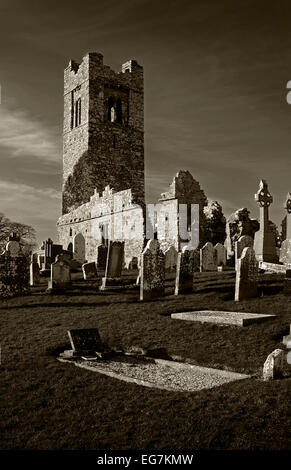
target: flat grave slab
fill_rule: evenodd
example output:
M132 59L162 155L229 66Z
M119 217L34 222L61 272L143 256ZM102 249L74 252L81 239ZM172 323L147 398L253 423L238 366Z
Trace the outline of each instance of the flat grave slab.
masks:
M250 376L243 374L182 363L160 359L156 359L150 362L132 361L124 359L120 360L100 361L83 360L69 361L62 358L57 358L61 362L68 362L82 368L120 380L138 385L170 391L193 392L220 386L230 382L242 380L250 378Z
M171 318L180 320L202 322L216 323L223 324L241 326L247 326L254 323L258 323L263 322L267 320L271 320L277 317L276 315L270 315L258 314L243 312L237 312L217 311L205 310L197 311L176 313L171 314Z
M264 262L265 261L260 261L259 264L259 268L266 271L274 273L281 273L285 274L287 269L290 269L291 266L289 265L282 265L274 263Z

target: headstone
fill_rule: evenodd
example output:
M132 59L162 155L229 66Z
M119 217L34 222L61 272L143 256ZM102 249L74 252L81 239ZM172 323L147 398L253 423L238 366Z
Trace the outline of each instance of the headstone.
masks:
M106 270L105 277L112 278L121 277L122 269L124 258L124 242L115 241L111 241L109 245L108 253L107 255Z
M99 332L97 328L90 328L88 329L73 329L68 331L68 335L71 343L72 350L75 352L83 353L87 352L104 351L104 345L100 337Z
M85 261L85 240L84 236L80 233L79 233L77 234L76 234L73 240L73 255L75 260L81 263L84 263Z
M0 256L0 298L7 298L20 295L25 295L29 293L29 257L22 252L20 245L16 238L12 240L10 236L10 239L6 246L5 251Z
M175 295L189 293L193 292L194 270L194 252L187 250L185 246L182 251L183 252L178 253L177 266L176 272Z
M287 335L283 337L283 341L282 341L284 345L285 345L289 348L291 349L291 324L289 330L289 335Z
M254 239L251 236L247 235L242 235L235 243L235 267L237 270L238 260L241 256L244 248L249 247L253 248L254 243Z
M148 300L164 295L165 266L165 256L160 247L159 240L149 240L142 254L141 259L141 267L140 290L140 300Z
M38 255L37 253L33 253L32 255L31 253L31 262L39 263L38 262Z
M236 273L235 296L235 301L238 301L254 297L256 297L258 292L258 263L254 249L250 247L247 247L243 250L241 258L238 261L238 265Z
M108 246L103 245L99 245L97 248L97 269L104 270L106 269L106 263L108 250Z
M286 265L291 265L291 193L288 193L285 205L285 208L287 212L286 217L286 239L282 241L280 252L280 262L284 263Z
M39 254L37 260L38 264L40 268L41 269L44 262L44 255Z
M175 247L173 245L167 249L165 253L165 271L168 272L174 272L176 268L177 264L177 259L178 253Z
M286 295L291 295L291 269L287 269L286 272L286 276L283 283L283 293Z
M39 285L40 281L40 269L38 264L35 260L35 259L32 254L30 266L30 286L32 286Z
M51 276L48 285L48 290L63 290L67 288L71 283L71 277L70 268L69 264L66 259L65 260L61 253L60 255L57 255L55 262L51 264Z
M227 256L227 251L225 247L221 243L217 243L214 247L215 254L214 255L214 259L216 259L217 266L226 266Z
M255 195L255 199L258 203L260 208L260 230L256 233L254 243L254 247L256 255L258 261L264 261L274 263L278 262L278 258L277 254L276 245L275 234L271 231L269 223L269 205L273 202L273 198L269 192L267 182L261 179L258 192Z
M116 241L110 241L107 256L105 275L102 279L102 283L101 290L105 290L106 286L112 284L117 285L118 281L117 280L121 277L124 258L124 242Z
M268 356L264 364L263 371L263 379L266 381L277 379L278 378L282 378L285 359L285 355L284 351L280 349L276 349Z
M208 242L201 248L200 253L200 271L203 272L211 271L215 271L217 270L217 266L214 247L213 246L211 242Z
M82 269L84 280L93 280L97 279L97 272L96 265L94 262L90 262L82 265Z
M193 258L194 268L194 272L200 272L200 251L199 249L195 249L194 251L193 249Z
M129 263L128 268L130 270L137 270L138 268L138 257L133 257Z

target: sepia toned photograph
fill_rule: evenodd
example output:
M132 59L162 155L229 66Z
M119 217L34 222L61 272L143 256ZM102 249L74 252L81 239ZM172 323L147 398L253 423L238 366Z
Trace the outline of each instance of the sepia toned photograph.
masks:
M65 468L136 468L164 466L206 468L206 464L219 465L267 461L283 467L283 454L290 462L291 440L291 44L290 2L261 0L49 0L0 0L0 428L0 461L40 467L47 463Z

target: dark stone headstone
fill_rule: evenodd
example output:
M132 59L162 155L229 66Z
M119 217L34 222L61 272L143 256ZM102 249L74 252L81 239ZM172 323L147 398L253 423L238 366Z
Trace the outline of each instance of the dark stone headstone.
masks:
M90 262L82 265L82 269L84 280L93 280L97 279L97 272L96 265L94 262Z
M235 301L238 301L251 298L256 297L258 293L258 263L254 249L250 247L247 247L243 250L241 258L238 259L236 274L235 297Z
M87 352L104 351L104 345L100 337L99 332L97 328L90 328L88 329L73 329L68 331L68 333L72 348L73 351L78 352Z
M165 287L164 288L165 274L165 256L160 247L159 240L150 240L147 244L145 249L142 254L141 260L140 295L140 300L148 300L164 295Z
M105 270L106 268L106 263L107 257L108 247L104 245L100 245L97 249L97 269Z
M182 252L178 253L177 265L176 278L175 291L175 295L189 293L193 292L194 268L194 252L183 248Z

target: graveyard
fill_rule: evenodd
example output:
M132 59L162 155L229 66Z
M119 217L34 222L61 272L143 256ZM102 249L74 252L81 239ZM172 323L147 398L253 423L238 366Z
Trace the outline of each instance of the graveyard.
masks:
M134 59L124 62L119 73L104 64L102 53L88 52L79 63L71 59L64 72L64 110L62 212L56 223L58 237L57 244L49 237L38 247L27 247L18 232L8 233L0 255L1 397L0 448L7 450L277 450L290 450L291 316L291 194L287 193L281 234L270 218L270 209L273 199L266 180L261 179L255 197L260 220L251 218L249 209L242 207L226 218L220 203L208 199L199 183L188 170L179 170L156 204L147 204L145 198L144 151L144 104L143 67Z
M235 272L196 272L194 278L194 292L175 296L175 273L166 274L164 296L141 302L139 298L139 286L134 286L136 275L135 271L122 274L134 283L118 289L99 291L103 275L94 280L86 281L79 275L64 292L46 294L47 278L40 278L40 284L32 287L29 295L15 297L2 301L0 310L3 339L1 343L1 392L5 399L1 406L1 447L8 449L251 449L289 449L288 394L290 383L290 370L286 370L283 379L271 381L262 381L262 368L268 354L277 348L282 348L282 337L287 335L291 321L291 300L282 291L282 274L261 274L259 281L260 296L235 302ZM172 358L195 365L246 374L249 378L194 392L169 391L145 387L113 378L58 361L59 354L70 347L67 329L98 328L102 341L114 349L125 350L132 347L153 350L163 347ZM173 312L189 311L212 310L248 312L277 315L271 321L256 323L243 327L221 324L179 321L171 318Z

